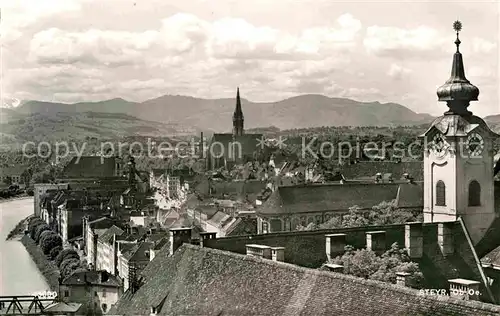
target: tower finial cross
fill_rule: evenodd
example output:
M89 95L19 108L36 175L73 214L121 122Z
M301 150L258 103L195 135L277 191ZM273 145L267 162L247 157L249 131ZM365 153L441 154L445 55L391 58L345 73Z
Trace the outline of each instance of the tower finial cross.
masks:
M457 52L459 52L459 46L461 42L459 39L459 33L462 29L462 25L461 21L457 20L453 23L453 28L456 32L457 36L455 43L457 47Z

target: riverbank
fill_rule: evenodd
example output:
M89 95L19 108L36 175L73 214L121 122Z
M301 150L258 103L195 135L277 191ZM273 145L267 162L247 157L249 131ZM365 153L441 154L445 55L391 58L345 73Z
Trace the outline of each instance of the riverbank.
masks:
M24 235L24 231L28 220L35 215L33 213L22 220L11 230L7 236L6 240L11 240L17 237L21 237ZM31 196L23 195L24 196L19 196L0 200L0 204L16 200L20 200L25 199L32 198Z
M34 214L31 214L19 222L9 233L6 238L6 240L11 240L15 238L21 238L24 234L25 229L29 221L33 216L34 218Z
M33 196L30 196L24 193L13 197L5 198L0 198L0 203L9 202L9 201L18 200L22 199L33 198Z
M37 267L40 272L43 276L52 291L58 291L59 287L59 278L60 274L59 270L55 265L55 264L48 260L46 256L43 252L38 246L28 235L24 235L21 239L21 242Z

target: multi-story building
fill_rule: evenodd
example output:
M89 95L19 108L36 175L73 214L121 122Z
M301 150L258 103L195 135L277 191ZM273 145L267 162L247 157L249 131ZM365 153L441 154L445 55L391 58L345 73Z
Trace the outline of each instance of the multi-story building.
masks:
M27 167L27 166L18 165L20 166L4 167L0 168L0 183L4 183L10 180L11 184L25 184L27 177L22 175L24 175L26 171Z
M78 312L90 315L101 315L107 313L112 306L116 303L123 292L122 287L121 280L117 277L105 271L83 271L76 272L64 280L60 286L60 294L62 301L67 302L79 303L84 304Z
M97 242L97 251L96 266L96 270L103 270L107 271L112 274L116 275L117 271L117 252L116 247L117 239L125 233L122 229L114 225L105 231L98 237Z
M119 226L123 227L124 223L120 220L115 218L106 217L102 217L98 219L90 220L87 216L82 219L83 224L82 227L83 243L84 247L84 254L89 265L93 270L97 266L98 250L98 246L99 236L104 234L109 228L115 226Z

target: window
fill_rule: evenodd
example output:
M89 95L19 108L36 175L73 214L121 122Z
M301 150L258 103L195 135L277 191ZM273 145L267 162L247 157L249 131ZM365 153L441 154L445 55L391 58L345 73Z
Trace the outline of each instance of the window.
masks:
M264 222L263 222L262 226L263 228L263 232L261 233L266 234L268 233L268 223Z
M64 297L69 297L70 295L68 290L65 290L64 293Z
M284 221L285 222L284 226L285 224L284 230L286 231L290 231L291 229L291 222L290 218L286 217Z
M469 200L468 205L471 206L479 206L481 205L480 201L481 197L481 188L479 182L475 180L474 180L470 182L469 186L469 190L468 195L469 193Z
M316 225L320 225L322 221L321 219L321 215L316 215L315 220L316 218Z
M105 297L106 297L106 290L104 287L102 291L102 296Z
M304 227L308 226L307 225L306 218L305 216L301 216L300 219L300 225Z
M98 296L98 292L96 290L95 292L95 296L97 297Z
M445 191L446 193L445 183L441 180L439 180L436 184L436 201L435 205L438 206L446 206Z
M102 308L103 312L106 312L107 310L107 304L103 303L105 304L102 304Z

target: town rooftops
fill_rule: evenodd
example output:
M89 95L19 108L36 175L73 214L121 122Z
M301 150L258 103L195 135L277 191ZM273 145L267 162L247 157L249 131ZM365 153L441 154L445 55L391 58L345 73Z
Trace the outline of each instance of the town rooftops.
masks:
M104 242L102 243L107 243L109 244L113 242L113 236L116 235L121 236L124 232L122 229L114 225L109 228L102 234L98 236L99 241Z
M155 178L157 178L165 174L166 170L167 169L152 169L151 172Z
M85 156L81 157L74 157L65 167L62 173L64 178L93 178L112 177L116 175L116 157L111 157L107 158L98 156Z
M63 302L56 302L44 308L44 313L46 313L50 315L54 314L57 315L64 313L76 313L80 309L82 305L81 303Z
M78 271L74 273L70 276L65 279L61 284L69 286L80 285L86 285L86 284L103 286L116 287L121 287L121 282L119 278L113 275L108 272L103 270L104 271Z
M5 167L1 167L0 170L0 177L15 176L21 176L28 167L28 166L21 165L17 165L15 166Z
M374 206L384 201L390 201L397 200L399 207L411 207L418 208L423 207L423 201L422 184L394 183L349 183L340 184L314 184L278 187L261 207L257 209L257 213L262 214L278 214L333 211L345 211L356 204L363 209L370 209Z
M417 181L423 180L423 161L395 162L385 161L381 162L377 161L364 161L351 164L347 164L340 167L340 173L347 179L356 179L373 176L377 173L386 174L392 174L393 179L401 179L406 172Z
M168 250L162 249L143 272L146 281L133 295L124 295L108 314L113 315L148 315L153 307L157 311L157 315L350 315L421 315L473 315L477 316L496 315L500 312L500 306L471 301L464 301L444 296L420 295L417 290L372 280L367 280L337 273L309 269L275 261L185 244L171 256L167 256Z

